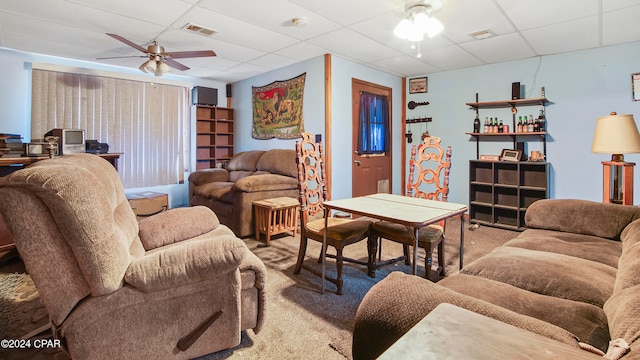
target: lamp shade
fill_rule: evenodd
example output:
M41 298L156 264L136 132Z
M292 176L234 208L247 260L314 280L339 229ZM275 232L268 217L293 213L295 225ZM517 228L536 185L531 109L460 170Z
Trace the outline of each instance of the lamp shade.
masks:
M596 153L618 154L633 153L640 153L640 136L633 115L629 114L617 115L614 111L608 116L598 117L592 145L591 152Z

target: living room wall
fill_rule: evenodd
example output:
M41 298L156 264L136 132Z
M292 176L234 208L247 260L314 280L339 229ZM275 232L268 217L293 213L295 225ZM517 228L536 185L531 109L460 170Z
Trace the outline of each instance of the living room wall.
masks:
M475 94L479 93L479 101L509 100L511 96L511 83L519 81L524 86L527 98L540 97L540 87L545 86L546 96L552 103L546 108L548 134L547 141L547 157L551 164L550 181L550 198L573 198L602 201L602 161L610 160L611 154L594 154L590 152L596 119L615 111L619 114L633 114L637 124L640 119L640 102L632 102L631 73L640 72L640 42L621 45L483 66L460 70L428 74L428 94L407 94L407 101L430 101L429 105L407 111L407 117L432 116L434 121L428 124L429 134L443 138L443 144L452 146L451 192L449 198L451 202L468 203L468 160L475 159L476 147L472 138L464 133L472 131L475 113L464 103L475 102ZM512 141L485 141L480 144L480 154L500 154L501 149L513 147ZM485 116L498 117L511 126L511 113L509 109L487 109L480 112L482 122ZM520 108L518 115L537 115L539 107ZM640 154L625 154L625 161L640 163ZM542 142L531 141L527 150L542 150ZM635 189L640 188L640 176L635 176ZM413 134L418 133L420 128L414 123ZM636 204L640 195L636 194Z
M400 77L373 69L333 55L331 61L332 94L331 99L332 177L332 196L337 199L351 196L351 156L352 148L351 129L352 107L351 80L355 78L391 88L393 93L392 104L392 134L401 133L401 99L402 83ZM284 148L295 149L295 140L273 139L266 140L252 139L251 132L253 114L251 98L252 88L266 85L275 81L284 80L306 73L306 78L303 102L304 106L304 121L305 131L315 134L321 134L323 141L326 141L325 124L325 57L321 56L232 84L233 106L236 112L236 152L257 149ZM394 141L392 152L394 167L392 171L392 180L393 192L400 193L400 149L402 142Z

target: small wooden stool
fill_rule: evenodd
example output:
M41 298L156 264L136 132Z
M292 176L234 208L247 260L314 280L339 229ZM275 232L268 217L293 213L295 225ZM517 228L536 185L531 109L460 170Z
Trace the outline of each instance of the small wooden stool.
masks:
M299 200L287 197L281 197L272 199L258 200L253 202L255 213L255 232L256 240L260 240L260 233L266 234L266 246L270 246L270 236L291 231L295 237L297 233L298 219L298 214Z

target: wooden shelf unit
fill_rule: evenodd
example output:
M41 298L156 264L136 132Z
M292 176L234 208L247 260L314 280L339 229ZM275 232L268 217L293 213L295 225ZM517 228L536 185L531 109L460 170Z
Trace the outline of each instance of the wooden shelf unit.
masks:
M215 106L196 105L196 170L218 167L224 167L234 153L235 131L234 109Z
M524 217L527 208L535 201L548 198L549 194L549 163L522 161L518 162L500 161L487 161L479 160L480 146L482 138L494 140L501 138L509 138L512 142L515 150L517 141L526 141L534 138L543 142L543 154L546 160L546 131L534 132L516 132L517 126L516 120L518 107L533 106L544 107L551 103L545 97L528 99L507 100L479 102L476 92L476 102L465 103L479 116L479 109L511 108L512 118L511 131L507 133L479 133L471 132L465 133L476 140L476 160L470 160L469 171L470 180L469 197L469 207L470 221L474 223L520 231L526 228Z
M471 160L469 171L470 176L469 203L470 222L521 231L525 229L524 217L527 207L537 200L548 198L548 170L549 164L545 162L532 162L524 161L518 162Z
M544 98L521 99L515 100L507 100L484 102L478 102L478 95L476 92L476 102L470 102L465 104L473 109L474 109L477 116L480 109L512 108L512 118L511 131L507 133L478 133L470 132L464 133L475 138L476 144L476 159L479 159L479 155L480 137L510 137L513 143L513 148L515 148L518 138L527 137L540 137L540 139L543 143L543 154L546 158L546 131L538 132L516 132L517 124L516 120L517 106L540 106L544 107L550 103L548 99Z

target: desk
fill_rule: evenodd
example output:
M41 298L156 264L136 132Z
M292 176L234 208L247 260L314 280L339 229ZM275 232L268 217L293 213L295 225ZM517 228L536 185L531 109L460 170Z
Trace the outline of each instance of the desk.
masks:
M551 339L447 303L442 303L405 334L377 359L382 360L409 359L420 360L476 359L481 360L506 359L558 359L573 360L604 359L599 356L589 352Z
M414 243L412 273L416 275L418 248L418 229L445 219L464 214L468 210L466 205L454 203L437 201L392 194L379 193L355 198L328 201L324 202L325 216L325 235L323 239L322 258L322 292L324 292L324 285L326 237L326 228L329 215L331 210L337 210L405 225L412 231ZM459 266L461 270L463 266L464 238L464 216L461 216L460 259Z
M32 156L28 157L0 157L0 167L14 166L17 165L27 166L34 163L38 161L49 159L49 156ZM117 164L120 157L122 153L109 153L105 154L95 154L105 159L111 163L117 169Z

